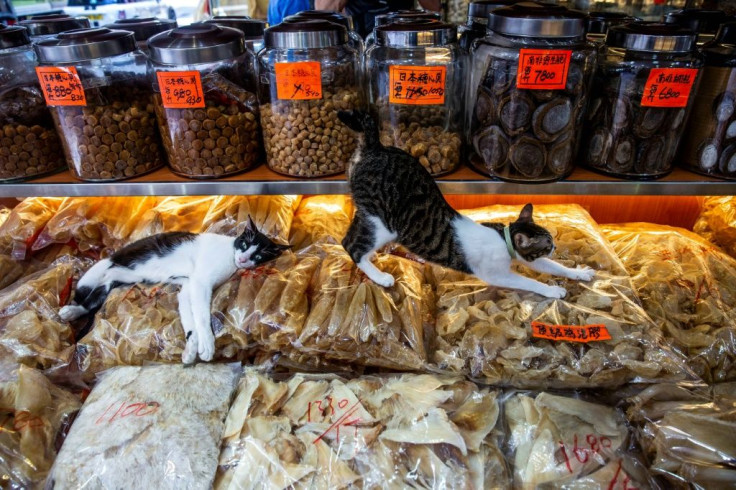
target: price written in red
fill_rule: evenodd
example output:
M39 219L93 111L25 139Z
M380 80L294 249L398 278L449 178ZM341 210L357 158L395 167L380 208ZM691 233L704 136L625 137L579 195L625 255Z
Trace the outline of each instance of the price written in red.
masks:
M517 70L517 87L521 89L542 90L560 90L566 88L569 67L572 54L572 50L556 50L520 49L519 62Z
M175 72L156 72L163 105L167 109L205 108L205 103L200 74L198 71L179 71Z
M307 419L310 423L312 420L312 411L315 410L315 415L320 415L324 417L330 416L330 421L335 415L338 418L312 442L315 444L333 432L336 439L340 439L340 431L341 427L352 427L354 431L354 439L357 440L358 436L358 425L362 419L353 417L361 408L359 400L349 406L349 400L344 398L336 401L333 397L329 396L322 400L316 400L308 403ZM335 407L337 407L338 413Z
M123 401L119 402L111 403L99 417L95 421L96 425L112 423L117 420L123 420L130 417L143 417L150 416L156 413L160 410L160 404L154 401L138 402Z
M83 86L75 67L71 66L67 67L35 67L41 88L48 106L86 106L86 98Z

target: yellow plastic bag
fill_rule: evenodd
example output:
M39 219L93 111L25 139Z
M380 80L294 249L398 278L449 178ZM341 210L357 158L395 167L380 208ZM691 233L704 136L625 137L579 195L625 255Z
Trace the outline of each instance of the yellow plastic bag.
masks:
M720 247L730 255L736 258L736 199L732 196L718 196L716 197L707 197L704 202L702 211L694 226L693 231L702 236L714 244Z

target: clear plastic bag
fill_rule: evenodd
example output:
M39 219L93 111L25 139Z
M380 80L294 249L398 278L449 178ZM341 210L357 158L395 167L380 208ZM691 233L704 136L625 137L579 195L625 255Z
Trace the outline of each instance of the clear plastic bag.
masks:
M438 368L466 374L488 383L533 388L615 387L634 381L692 378L683 358L666 347L656 326L642 309L624 267L587 212L575 205L536 206L534 216L536 223L547 228L554 237L556 248L551 258L569 267L586 265L596 269L596 276L588 283L540 274L519 266L517 272L544 282L563 285L568 291L566 299L550 299L528 292L490 287L475 277L435 266L431 267L431 281L437 289L437 347L433 354L433 362ZM533 338L532 321L553 327L557 332L564 332L566 326L604 326L612 340L598 340L585 343ZM511 222L518 216L519 208L510 206L494 206L463 212L476 221Z
M702 211L693 228L694 232L702 236L714 244L720 247L730 255L736 258L736 198L732 196L718 196L716 197L707 197L704 202Z
M0 228L8 218L11 212L11 209L5 206L0 205Z
M374 488L378 489L411 488L434 489L509 488L508 472L498 445L500 439L498 393L458 378L406 374L388 377L361 377L347 381L333 375L318 376L298 374L283 380L275 380L253 370L246 370L227 418L215 490L278 488Z
M240 372L239 366L216 364L200 364L190 367L175 365L156 365L141 367L119 367L105 372L85 402L60 451L46 483L46 488L85 488L114 489L123 488L178 489L209 488L215 476L221 438L229 402Z
M645 310L662 328L665 339L688 359L689 365L698 376L709 382L736 380L736 260L719 250L701 237L683 229L645 223L631 223L620 225L605 225L602 230L629 271Z
M57 446L74 415L81 405L79 398L71 393L53 385L41 372L26 366L2 363L0 367L0 478L3 488L36 488L41 485L56 457Z
M349 195L326 195L324 196L313 196L303 199L294 216L291 233L289 240L290 244L297 250L304 248L314 243L321 242L339 244L346 234L351 222L354 211L354 206Z
M128 241L133 241L164 232L175 231L185 231L196 233L203 231L203 223L212 204L216 201L217 197L213 196L173 196L160 198L156 205L145 213L139 220Z
M203 231L233 236L238 235L244 230L249 217L251 217L259 231L282 242L287 242L294 214L301 200L301 196L287 195L276 195L274 196L218 196L212 204L204 220Z
M7 219L0 227L0 252L12 255L12 259L21 260L29 258L32 245L46 224L54 215L63 201L63 198L27 198L16 205Z

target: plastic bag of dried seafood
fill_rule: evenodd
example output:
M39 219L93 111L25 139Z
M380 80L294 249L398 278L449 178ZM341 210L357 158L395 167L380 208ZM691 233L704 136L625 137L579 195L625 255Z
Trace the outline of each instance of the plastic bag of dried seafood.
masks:
M533 293L490 287L475 277L435 266L430 269L437 296L437 347L433 352L433 361L439 368L469 375L488 383L534 388L616 387L628 382L695 377L687 368L683 358L666 347L656 326L641 308L624 267L587 212L575 205L537 206L534 211L535 222L547 228L555 239L556 248L551 258L569 267L586 265L596 269L596 276L589 282L581 282L540 274L518 266L520 273L547 283L563 285L568 291L565 299L548 299ZM519 208L511 206L494 206L462 212L477 221L511 222L519 215ZM611 340L599 340L608 334Z
M86 197L82 198L66 198L55 214L47 223L31 247L35 252L55 243L73 243L80 253L95 256L106 255L125 244L139 219L156 204L156 197Z
M666 340L687 358L690 366L697 375L708 382L719 382L736 379L736 261L701 237L684 229L645 223L602 226L603 232L614 248L629 272L646 311L662 328Z
M499 489L509 487L509 479L503 456L498 447L500 439L498 393L458 378L405 374L400 376L356 378L348 381L332 375L296 375L276 380L249 368L239 383L236 397L227 418L215 489L310 488L320 489L345 488Z
M716 197L708 197L705 199L701 213L694 226L693 231L702 236L714 244L720 247L730 255L736 258L736 198L732 196L718 196Z
M662 488L675 489L696 489L700 490L736 488L736 443L736 383L723 383L705 388L671 384L663 384L650 387L628 400L630 404L627 413L630 420L639 427L638 440L650 465L650 472L656 476Z
M249 216L252 218L259 231L283 243L287 242L292 224L294 214L301 200L301 196L287 195L278 195L274 196L219 196L212 204L204 220L203 231L234 236L243 232Z
M9 216L11 212L11 209L5 206L0 206L0 228Z
M90 488L107 489L130 488L163 489L201 489L210 487L216 473L220 442L230 400L240 372L239 365L200 364L192 367L177 365L154 365L142 367L118 367L105 372L85 402L62 447L47 480L46 488Z
M344 195L326 195L324 196L313 196L303 199L296 212L292 225L291 235L289 241L292 246L297 250L304 248L314 243L323 241L328 243L339 244L347 232L354 212L354 207L350 196Z
M196 233L203 231L203 223L212 204L218 199L214 196L176 196L160 198L154 207L142 215L128 240L133 241L164 232L175 231L186 231Z
M81 405L80 399L71 393L53 385L41 372L26 366L2 363L0 367L0 479L3 488L13 489L38 488L42 484L56 457L57 447L73 416Z
M628 452L629 432L623 413L611 407L593 403L569 396L561 396L543 392L535 395L528 393L512 393L503 403L506 424L508 428L507 441L510 462L514 472L514 489L545 489L628 490L649 488L649 479L644 464Z
M13 259L23 260L29 257L33 243L48 221L52 218L63 201L63 198L27 198L16 205L6 220L0 227L0 252L11 255Z

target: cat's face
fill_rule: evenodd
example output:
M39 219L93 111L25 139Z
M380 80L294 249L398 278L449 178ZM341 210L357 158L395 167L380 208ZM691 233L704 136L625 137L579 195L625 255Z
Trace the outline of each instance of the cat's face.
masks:
M240 269L251 269L276 258L280 256L282 252L291 247L278 244L272 241L264 234L258 230L249 216L245 229L241 235L236 238L235 243L235 254L234 258L236 267Z
M549 256L555 249L553 238L549 231L533 222L532 214L533 210L532 204L527 204L523 209L519 217L510 227L514 248L518 255L525 260L530 262L539 258Z

